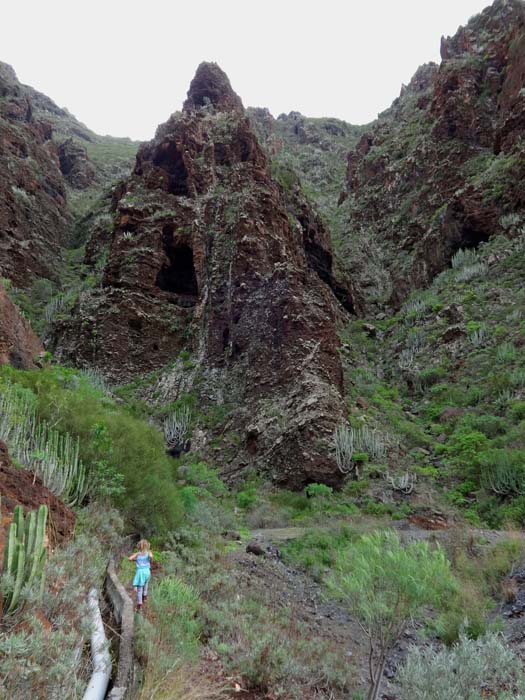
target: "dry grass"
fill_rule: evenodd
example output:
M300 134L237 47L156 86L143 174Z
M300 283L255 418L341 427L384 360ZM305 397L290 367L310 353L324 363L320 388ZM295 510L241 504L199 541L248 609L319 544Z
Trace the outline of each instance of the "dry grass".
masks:
M512 578L505 578L501 583L501 593L505 603L515 603L519 590L516 580Z
M227 689L220 681L214 682L205 677L203 670L199 666L177 665L160 676L155 665L148 664L145 671L144 681L137 700L220 700L228 697Z

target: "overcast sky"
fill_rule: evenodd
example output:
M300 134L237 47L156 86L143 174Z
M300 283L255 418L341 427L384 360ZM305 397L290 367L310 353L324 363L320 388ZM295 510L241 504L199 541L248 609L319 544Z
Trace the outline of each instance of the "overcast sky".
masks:
M2 0L0 36L0 59L13 65L21 81L40 89L98 133L144 139L152 138L156 127L181 106L198 63L204 60L215 61L228 73L233 87L247 106L267 106L274 115L295 110L309 116L335 116L357 124L371 122L399 93L401 83L407 83L419 65L430 60L439 61L440 36L454 34L458 26L491 3L487 0L299 0L62 0Z

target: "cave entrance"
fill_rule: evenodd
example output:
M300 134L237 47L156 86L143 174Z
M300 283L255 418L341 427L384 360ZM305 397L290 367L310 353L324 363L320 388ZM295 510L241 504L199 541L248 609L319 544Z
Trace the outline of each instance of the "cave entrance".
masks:
M162 145L158 150L153 160L154 165L159 167L167 173L169 177L168 182L168 192L178 196L189 196L189 192L187 182L188 174L181 155L175 143L169 142Z
M459 230L458 235L452 243L451 248L452 255L460 249L477 249L481 243L488 241L490 237L489 232L474 222L470 221L462 224Z
M164 250L167 260L162 267L157 276L156 284L161 290L176 294L181 294L196 297L198 296L198 286L193 257L193 250L188 244L176 244L173 240L173 234L170 230L163 233L163 244Z
M355 310L352 298L350 292L346 289L334 279L332 268L332 255L327 251L316 243L306 240L305 243L305 252L309 266L313 269L324 283L328 285L340 303L349 313L354 314Z

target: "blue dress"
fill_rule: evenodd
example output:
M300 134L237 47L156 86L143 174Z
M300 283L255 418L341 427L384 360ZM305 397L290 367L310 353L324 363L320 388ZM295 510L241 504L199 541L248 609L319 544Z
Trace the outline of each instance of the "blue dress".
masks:
M135 560L136 566L136 571L132 585L135 587L141 587L147 584L151 576L150 565L150 552L139 553Z

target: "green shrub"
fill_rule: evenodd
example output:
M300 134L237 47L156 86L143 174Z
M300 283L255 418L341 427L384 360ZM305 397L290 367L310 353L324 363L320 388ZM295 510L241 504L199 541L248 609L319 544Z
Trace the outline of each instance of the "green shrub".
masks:
M513 401L509 403L507 411L510 419L515 423L517 423L525 419L525 401Z
M474 415L470 414L464 417L461 424L475 431L481 432L489 438L491 439L503 434L506 432L508 426L506 421L502 417L491 415Z
M465 474L475 472L479 461L480 454L488 447L489 443L488 439L485 434L477 430L472 430L463 425L459 425L449 438L445 446L445 452L451 459L454 465L465 470Z
M310 572L314 578L319 579L324 575L325 571L333 567L340 551L352 540L353 534L349 528L344 527L338 530L325 531L321 530L308 533L302 537L290 541L282 546L282 553L285 561Z
M400 671L397 680L402 698L419 698L423 700L467 700L486 696L486 690L490 687L490 697L496 700L508 700L512 697L517 698L517 694L525 692L525 680L520 661L512 649L497 634L489 634L474 641L463 635L454 647L437 651L430 649L421 650L416 647L410 650L407 660Z
M481 475L481 484L487 489L501 496L514 495L525 495L525 450L521 450L506 448L504 449L490 449L483 452L480 457Z
M418 379L419 383L422 388L426 388L434 385L446 378L448 373L444 368L440 367L430 367L430 368L423 370L419 373Z
M368 489L369 485L369 479L362 479L360 480L349 480L345 482L343 490L345 494L347 494L350 496L355 496L360 494L364 492Z
M306 495L310 498L323 498L331 496L333 493L333 489L325 484L315 483L310 483L305 489Z
M201 624L197 616L200 604L199 597L193 588L185 583L175 576L167 576L151 586L151 592L149 604L154 618L156 630L161 632L164 643L168 644L174 657L195 659L198 653Z
M258 500L257 491L256 487L250 486L236 493L236 502L239 508L246 509L250 508L256 504Z
M463 505L469 503L469 497L478 489L477 485L474 481L469 479L459 483L452 489L445 492L445 496L449 502L457 506Z
M346 604L359 621L368 638L370 650L369 665L370 699L378 699L385 663L390 653L410 620L422 613L422 608L431 605L441 608L444 602L456 589L456 583L451 573L449 563L443 551L439 548L432 550L427 542L413 542L405 546L400 542L399 535L392 530L363 536L340 552L332 574L328 580L329 590Z
M196 487L206 493L213 496L218 497L225 495L227 491L225 484L220 478L216 470L209 468L205 462L197 462L179 468L178 472L179 476L183 477L185 482L189 485Z
M163 437L159 431L143 420L134 417L111 400L75 371L58 367L31 371L22 371L3 366L0 370L0 382L7 380L30 389L36 397L38 417L54 425L62 432L67 432L80 439L80 456L88 471L105 468L107 476L106 483L111 485L109 496L115 505L122 509L137 531L144 535L168 533L182 521L183 511L180 495L175 483L173 461L166 455ZM114 489L115 481L124 488Z

